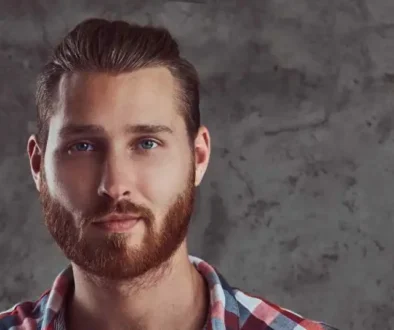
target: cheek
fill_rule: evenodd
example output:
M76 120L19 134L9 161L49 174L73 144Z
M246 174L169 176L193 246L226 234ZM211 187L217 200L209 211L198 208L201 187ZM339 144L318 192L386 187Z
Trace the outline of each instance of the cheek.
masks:
M159 206L166 206L172 203L185 188L188 175L189 167L181 161L174 158L166 161L161 161L156 164L152 164L149 166L140 167L138 178L138 188L152 204Z
M94 194L94 187L96 186L95 179L95 172L97 172L94 167L79 166L70 162L59 161L54 163L52 170L51 181L48 177L48 187L51 182L53 194L68 210L82 210L86 208Z

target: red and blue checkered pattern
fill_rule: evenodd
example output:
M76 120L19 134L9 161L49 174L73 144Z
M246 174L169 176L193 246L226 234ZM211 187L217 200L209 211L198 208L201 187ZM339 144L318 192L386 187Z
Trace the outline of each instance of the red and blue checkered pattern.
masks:
M190 256L190 260L204 277L210 288L210 313L204 330L338 330L325 324L308 320L290 311L284 309L261 298L254 297L229 286L223 277L208 263L198 258ZM0 313L0 330L61 330L66 328L63 315L64 298L73 285L72 269L68 266L55 280L51 289L46 292L35 302L21 302L9 310Z

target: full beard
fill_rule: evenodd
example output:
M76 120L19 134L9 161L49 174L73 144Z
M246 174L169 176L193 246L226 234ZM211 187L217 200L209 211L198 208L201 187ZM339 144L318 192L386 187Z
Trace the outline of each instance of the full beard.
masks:
M141 205L137 205L125 200L114 204L102 202L99 207L88 214L78 219L55 199L50 196L44 170L42 174L40 197L44 215L45 223L50 233L67 258L89 274L99 278L111 280L130 280L139 278L148 273L162 268L172 257L186 238L194 204L195 192L194 182L195 178L195 170L193 161L185 190L178 196L167 212L161 224L159 231L154 230L155 218L152 212L147 208ZM108 234L99 238L87 238L84 231L92 222L112 212L125 213L134 212L142 216L146 230L142 243L137 247L129 247L127 235L120 233Z

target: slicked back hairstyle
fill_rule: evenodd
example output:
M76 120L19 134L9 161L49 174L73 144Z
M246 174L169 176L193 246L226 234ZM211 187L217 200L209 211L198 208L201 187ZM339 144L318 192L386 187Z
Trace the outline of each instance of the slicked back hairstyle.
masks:
M37 136L40 147L45 151L48 135L49 125L48 121L55 110L53 105L56 103L58 87L62 76L78 72L92 72L117 74L129 72L143 68L163 66L168 68L177 81L177 87L176 96L179 102L179 110L184 118L188 132L189 142L193 142L200 126L199 93L199 78L194 66L180 56L179 48L177 43L168 30L162 27L144 26L128 23L124 21L109 21L104 19L92 18L79 23L74 29L70 31L54 50L50 59L39 75L37 81L36 99L37 115Z

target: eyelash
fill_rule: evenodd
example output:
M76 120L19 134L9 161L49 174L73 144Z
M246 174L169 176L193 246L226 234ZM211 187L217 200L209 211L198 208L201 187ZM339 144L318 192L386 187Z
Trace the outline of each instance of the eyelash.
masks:
M82 142L77 142L72 144L66 148L68 153L73 152L88 152L86 151L73 150L76 146L80 145L85 144L93 146L94 144L89 142L81 141Z
M156 147L160 146L160 143L154 139L150 138L142 138L137 141L137 145L139 145L143 143L144 142L149 141L155 143L157 146L151 149L145 149L141 148L140 151L145 152L147 152L151 150L156 148Z
M139 138L136 143L132 143L131 146L136 145L138 146L144 142L149 141L150 141L156 144L157 146L153 148L149 149L139 148L138 147L136 148L132 147L133 151L134 150L138 149L139 151L144 153L154 149L159 146L161 145L161 143L154 139L150 138ZM95 148L98 144L85 141L79 141L70 145L66 148L68 153L72 152L93 152L96 150L88 151L82 151L74 150L74 151L71 149L77 146L77 145L86 144L94 147L92 148Z

